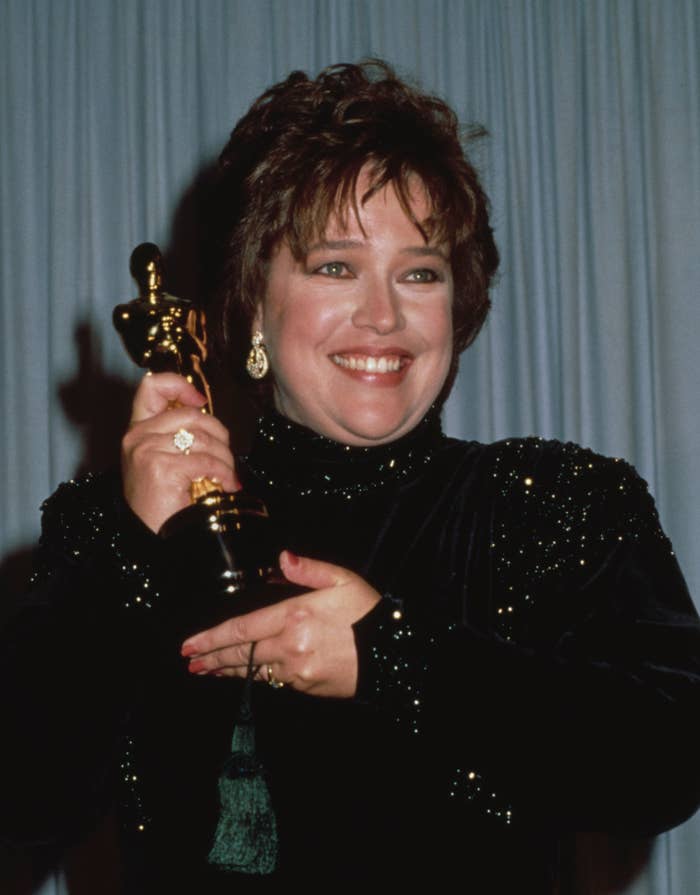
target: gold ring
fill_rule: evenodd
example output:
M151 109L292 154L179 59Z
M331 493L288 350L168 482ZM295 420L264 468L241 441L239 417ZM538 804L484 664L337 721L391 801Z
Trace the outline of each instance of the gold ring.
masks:
M195 440L195 436L190 432L184 428L180 428L173 436L173 443L176 448L185 454L189 454L191 448Z
M279 680L275 677L270 664L266 664L267 672L267 682L272 688L276 689L280 689L285 686L284 682Z

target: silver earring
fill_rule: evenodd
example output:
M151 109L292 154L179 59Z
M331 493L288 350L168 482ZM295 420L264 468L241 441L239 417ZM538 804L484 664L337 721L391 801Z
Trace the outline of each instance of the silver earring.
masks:
M252 336L252 346L249 353L246 364L246 368L249 375L255 380L259 380L265 377L269 370L269 361L265 346L262 331L256 330Z

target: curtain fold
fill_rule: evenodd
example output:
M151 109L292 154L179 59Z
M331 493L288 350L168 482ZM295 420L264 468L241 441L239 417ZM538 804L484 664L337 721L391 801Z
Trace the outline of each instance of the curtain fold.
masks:
M111 308L135 294L128 270L129 252L144 239L170 249L175 268L187 268L187 241L196 189L238 117L264 88L297 67L314 73L329 63L379 55L449 100L464 122L481 122L491 134L471 149L492 198L494 223L503 260L490 321L464 361L445 415L449 433L482 440L535 433L584 443L606 454L626 456L649 481L692 588L700 594L700 555L695 547L700 521L700 482L694 467L700 432L699 393L700 271L700 3L696 0L328 0L0 0L0 218L2 357L0 468L4 498L0 542L3 578L8 580L37 534L39 504L58 484L89 463L113 462L136 375L111 328ZM656 842L650 866L637 879L586 891L685 895L698 889L697 819ZM57 895L65 884L59 877L46 883L41 895Z

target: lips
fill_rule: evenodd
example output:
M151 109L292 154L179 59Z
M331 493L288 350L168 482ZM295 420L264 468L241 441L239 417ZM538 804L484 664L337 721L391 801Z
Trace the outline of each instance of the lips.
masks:
M394 355L390 355L371 356L354 354L348 355L333 354L331 359L335 364L345 369L356 370L363 372L383 374L398 372L407 359Z
M329 354L329 359L342 376L355 381L364 387L385 389L397 387L403 383L414 360L413 355L400 348L388 347L385 349L355 348Z
M374 376L383 376L400 374L412 361L412 356L403 349L392 347L383 348L372 348L362 347L349 349L329 355L329 359L337 366L347 372L356 372L360 374Z

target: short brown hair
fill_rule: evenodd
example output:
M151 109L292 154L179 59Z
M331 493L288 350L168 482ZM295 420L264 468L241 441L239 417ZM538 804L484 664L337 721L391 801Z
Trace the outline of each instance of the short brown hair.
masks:
M391 181L407 214L413 219L410 208L410 179L416 176L422 181L432 209L428 220L414 222L425 238L448 245L454 280L454 370L457 355L474 340L490 308L489 287L499 261L488 216L488 200L462 146L457 115L440 99L426 94L400 80L388 65L376 59L359 64L340 64L324 69L314 81L298 70L262 94L236 126L220 157L223 194L229 225L224 286L217 310L217 329L230 351L233 327L243 325L247 340L254 314L265 291L268 264L281 240L286 239L294 256L301 259L314 239L322 236L331 213L343 215L356 208L356 184L361 171L369 163L370 187L359 201L363 202Z

